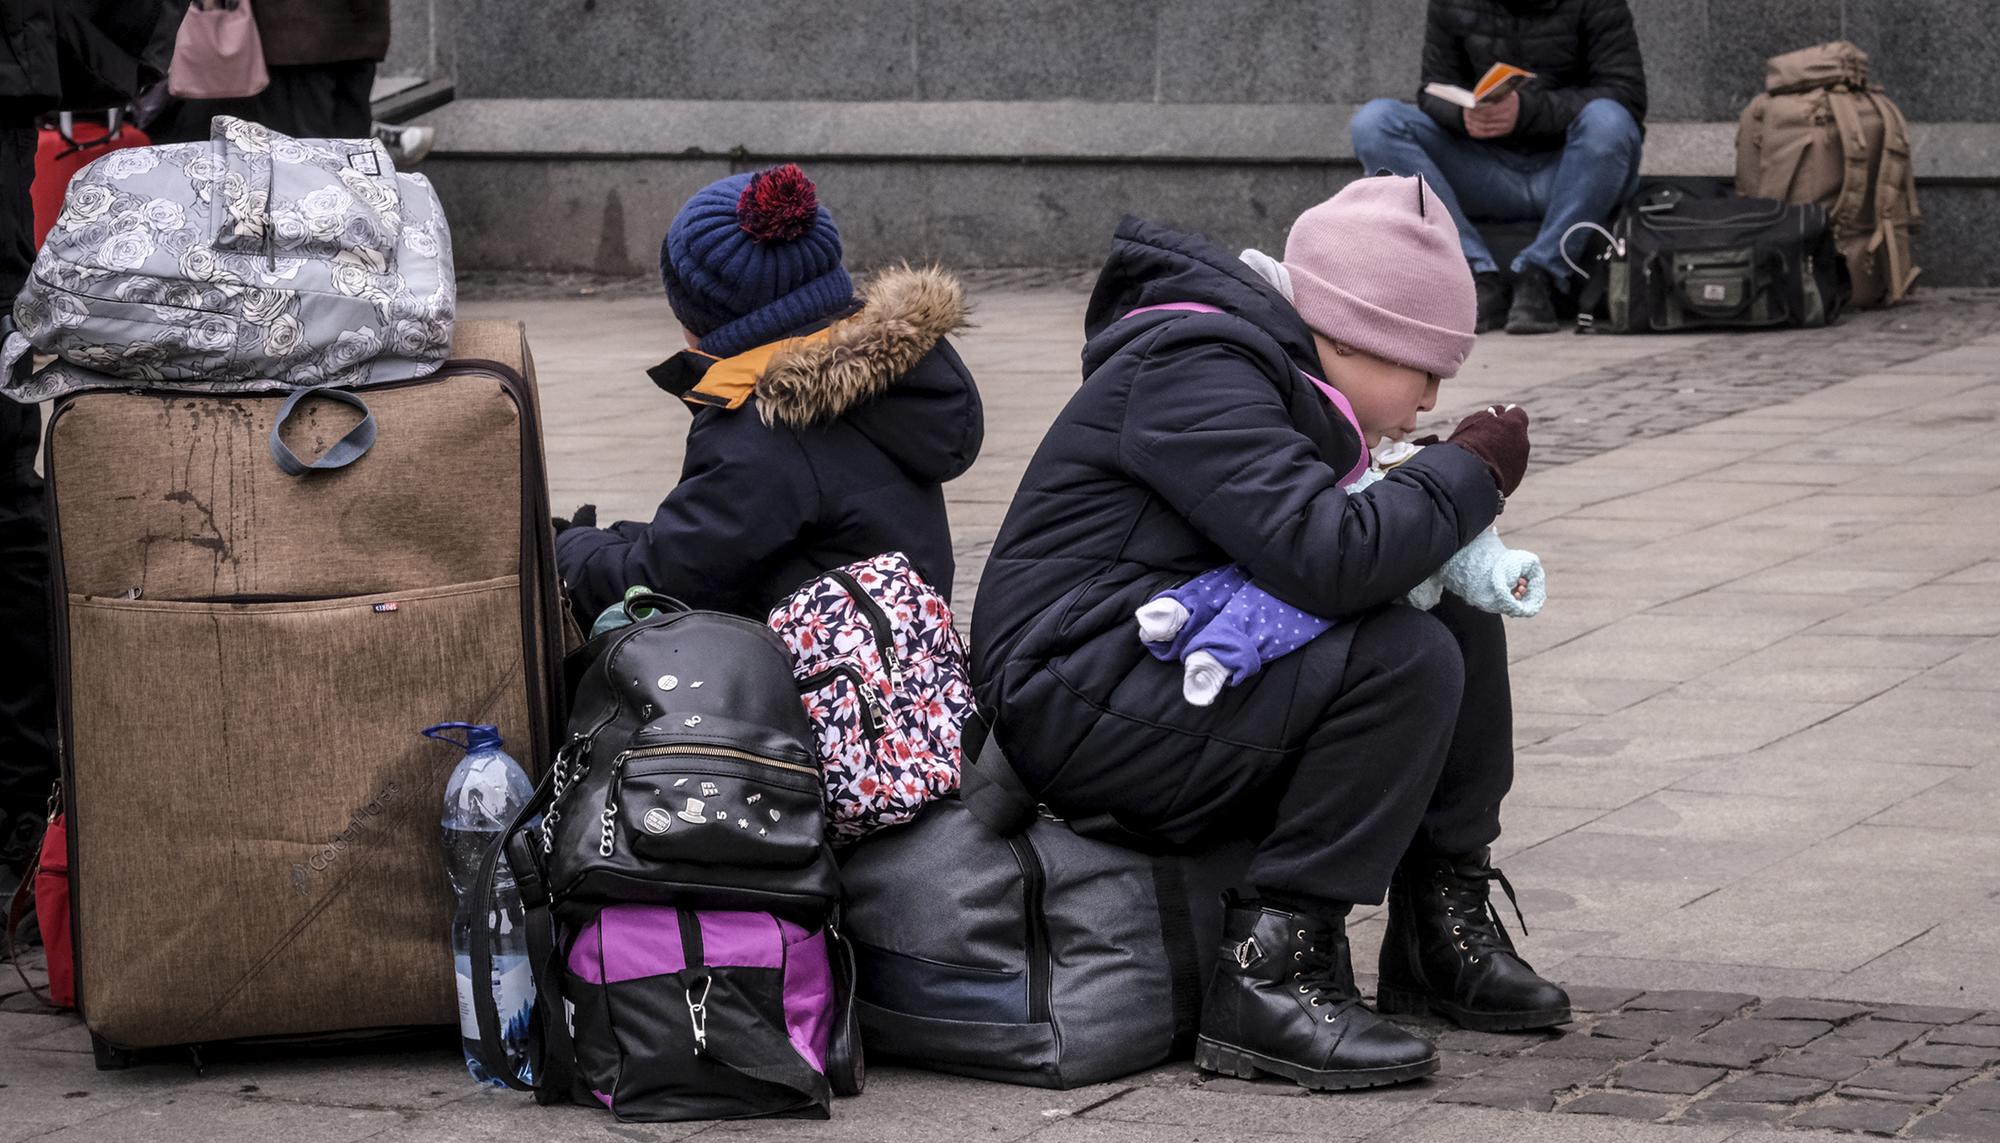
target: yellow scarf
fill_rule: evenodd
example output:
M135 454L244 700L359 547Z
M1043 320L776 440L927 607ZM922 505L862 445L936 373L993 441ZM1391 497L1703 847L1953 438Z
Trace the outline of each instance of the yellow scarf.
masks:
M802 337L787 339L762 345L728 358L718 358L692 350L692 356L707 358L710 362L699 383L680 396L691 405L737 409L750 397L774 356L829 338L830 330L824 329Z

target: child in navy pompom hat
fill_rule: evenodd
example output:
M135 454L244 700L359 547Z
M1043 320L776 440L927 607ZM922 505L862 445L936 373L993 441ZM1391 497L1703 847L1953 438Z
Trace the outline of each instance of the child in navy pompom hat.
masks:
M676 317L706 353L725 358L854 308L854 285L843 265L840 234L827 209L818 203L816 188L797 165L787 164L762 171L723 178L698 192L677 213L661 245L661 271L666 294Z
M965 471L980 450L984 421L977 387L948 339L967 325L967 306L959 280L939 268L887 268L857 287L842 264L842 240L812 181L794 164L722 179L698 191L677 213L662 244L661 271L667 298L688 339L688 347L647 371L655 385L685 403L691 413L680 478L649 521L622 520L600 529L590 506L554 521L557 564L580 623L587 623L639 584L691 604L759 619L802 584L836 568L888 552L903 552L926 581L948 594L956 567L942 485Z

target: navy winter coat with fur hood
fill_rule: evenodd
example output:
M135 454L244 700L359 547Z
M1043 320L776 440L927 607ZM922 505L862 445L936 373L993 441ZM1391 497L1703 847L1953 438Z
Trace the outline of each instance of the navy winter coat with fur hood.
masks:
M1029 773L1048 773L1069 757L1148 653L1136 636L1135 609L1161 590L1218 565L1241 563L1269 591L1298 608L1329 618L1350 617L1387 605L1426 578L1495 518L1499 496L1489 471L1471 453L1456 447L1431 447L1362 494L1350 496L1338 482L1361 454L1357 433L1300 371L1324 376L1310 331L1292 307L1244 264L1205 239L1129 218L1121 224L1087 312L1083 384L1052 426L1026 470L983 573L973 623L974 684L982 704L997 712L999 740ZM1338 624L1320 639L1336 676L1353 624ZM1126 318L1132 309L1171 302L1205 302L1224 313L1157 312Z
M942 271L901 269L885 272L863 288L860 312L831 326L828 337L781 352L766 365L747 402L737 408L697 407L688 434L681 478L649 523L621 522L604 529L573 527L557 536L558 564L580 618L586 622L635 584L645 584L694 606L762 618L770 607L814 575L889 551L903 551L927 580L948 595L955 569L942 485L968 470L984 438L982 405L974 380L944 337L967 324L961 284Z

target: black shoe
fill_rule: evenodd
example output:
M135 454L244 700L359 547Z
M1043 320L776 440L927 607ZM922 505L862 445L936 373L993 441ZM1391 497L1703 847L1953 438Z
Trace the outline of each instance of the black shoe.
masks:
M1475 333L1483 333L1502 327L1507 322L1509 303L1509 289L1504 276L1497 271L1474 272L1477 303Z
M1557 332L1561 326L1554 304L1555 284L1548 272L1536 266L1526 266L1516 278L1511 304L1506 317L1505 329L1510 334L1538 334Z
M1222 955L1204 1001L1196 1053L1198 1068L1250 1080L1266 1073L1288 1078L1312 1090L1340 1090L1381 1086L1415 1079L1438 1070L1440 1060L1433 1045L1385 1020L1362 1004L1355 983L1343 921L1283 910L1272 904L1243 903L1232 894L1226 897Z
M1384 1014L1438 1014L1468 1029L1497 1032L1546 1028L1569 1021L1571 1012L1566 991L1541 977L1519 956L1490 901L1490 883L1498 880L1511 902L1515 894L1502 873L1488 864L1488 850L1452 857L1413 849L1396 871L1390 888L1388 918L1379 962L1378 1007Z

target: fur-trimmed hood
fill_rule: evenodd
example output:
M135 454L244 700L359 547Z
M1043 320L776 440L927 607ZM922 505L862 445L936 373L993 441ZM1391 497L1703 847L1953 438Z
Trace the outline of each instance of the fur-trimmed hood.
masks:
M755 409L766 425L802 430L843 419L915 476L944 482L964 472L976 457L983 434L983 415L976 386L945 337L968 327L969 309L961 282L943 269L899 267L882 271L860 286L861 310L772 358L754 387Z
M830 326L825 335L773 357L755 388L757 407L766 423L805 428L837 418L865 400L880 395L917 365L944 338L968 327L969 310L960 281L940 268L903 266L880 272L858 290L862 303L859 312Z

